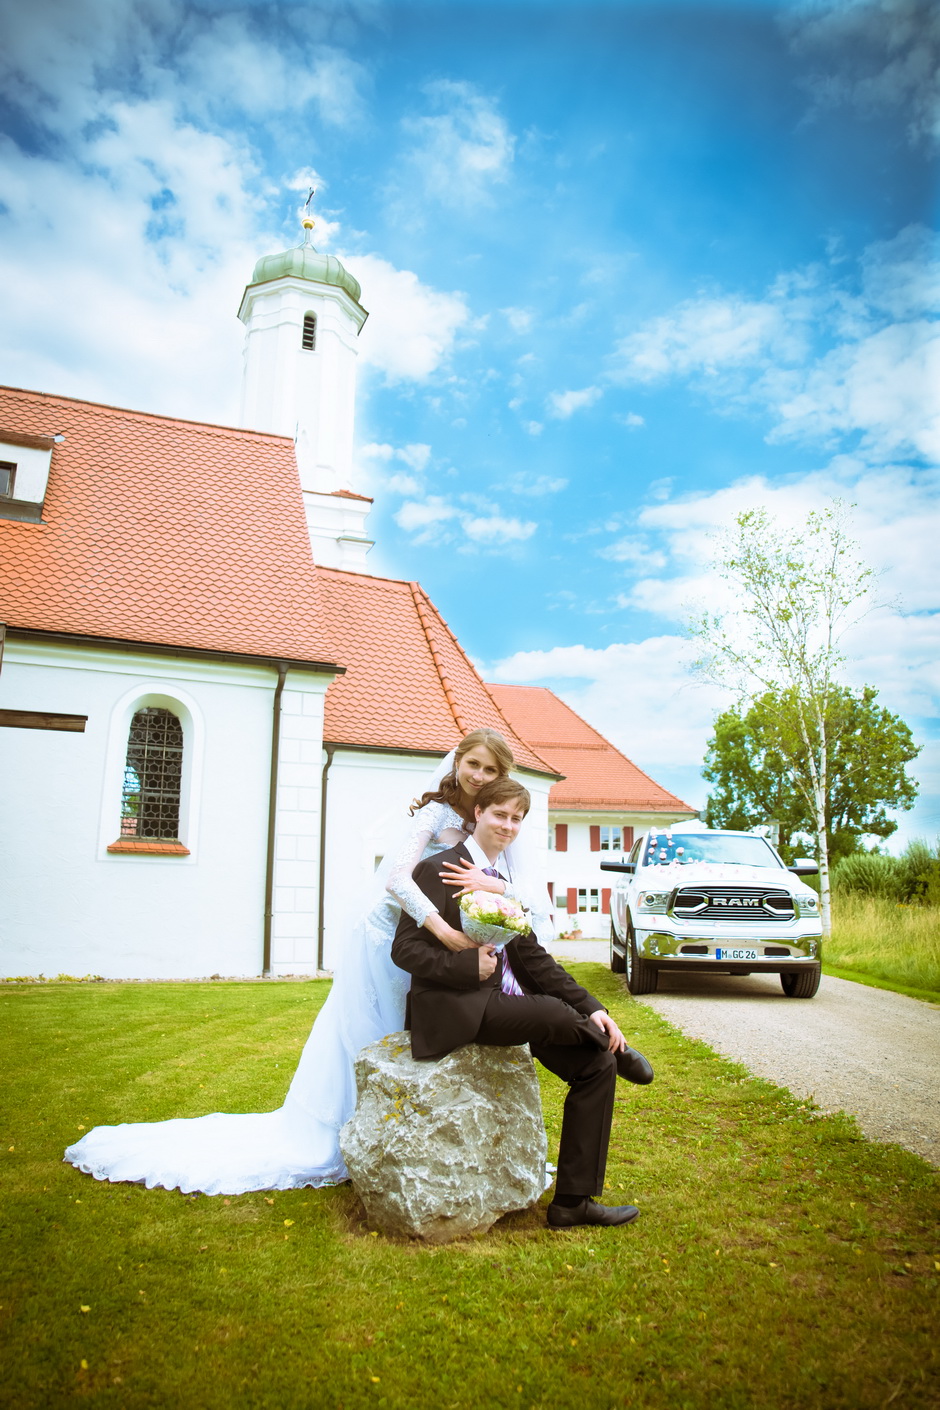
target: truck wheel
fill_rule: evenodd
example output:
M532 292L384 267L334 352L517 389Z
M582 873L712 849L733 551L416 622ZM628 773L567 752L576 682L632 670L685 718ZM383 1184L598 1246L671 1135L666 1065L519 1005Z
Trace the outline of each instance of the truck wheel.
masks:
M616 933L614 924L612 920L610 930L610 968L612 973L621 974L625 972L626 968L626 962L623 955L615 948Z
M810 969L786 972L780 974L781 983L784 993L787 997L801 998L811 998L816 994L819 987L821 974L821 966L817 965Z
M637 955L635 934L632 922L628 921L626 937L626 981L629 992L635 996L656 991L658 982L658 970Z

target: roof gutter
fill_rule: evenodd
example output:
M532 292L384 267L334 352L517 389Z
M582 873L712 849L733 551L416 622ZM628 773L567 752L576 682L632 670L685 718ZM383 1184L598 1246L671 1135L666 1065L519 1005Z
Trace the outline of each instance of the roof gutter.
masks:
M324 967L325 913L325 881L326 867L328 779L329 772L337 746L330 743L324 743L325 758L321 776L320 837L319 848L318 915L317 971L322 971Z
M130 654L136 653L155 654L187 659L218 661L266 666L278 668L283 664L286 668L317 673L345 674L345 667L329 662L227 651L139 641L114 637L93 636L74 633L45 631L6 624L6 636L8 641L20 640L114 650Z
M265 978L271 975L272 926L277 807L277 797L281 710L281 700L289 668L287 663L279 662L277 666L278 676L273 699L271 762L269 790L268 821L263 929L263 956L262 971Z

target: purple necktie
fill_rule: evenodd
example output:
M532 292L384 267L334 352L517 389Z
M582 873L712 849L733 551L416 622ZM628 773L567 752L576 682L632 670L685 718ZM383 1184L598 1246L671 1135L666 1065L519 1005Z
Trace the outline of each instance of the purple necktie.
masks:
M523 991L514 975L504 948L501 954L502 963L501 984L501 989L504 994L515 997L524 997ZM499 871L493 867L483 867L483 874L494 877L499 877Z

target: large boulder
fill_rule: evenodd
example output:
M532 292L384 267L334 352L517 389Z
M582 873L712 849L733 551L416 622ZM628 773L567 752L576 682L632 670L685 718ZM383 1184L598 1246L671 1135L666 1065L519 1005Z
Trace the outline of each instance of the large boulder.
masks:
M373 1226L389 1234L410 1236L438 1244L487 1229L504 1214L528 1207L538 1199L545 1186L546 1141L538 1082L528 1047L465 1046L436 1062L411 1058L409 1033L400 1031L364 1048L356 1059L357 1110L341 1132L340 1145L354 1187Z

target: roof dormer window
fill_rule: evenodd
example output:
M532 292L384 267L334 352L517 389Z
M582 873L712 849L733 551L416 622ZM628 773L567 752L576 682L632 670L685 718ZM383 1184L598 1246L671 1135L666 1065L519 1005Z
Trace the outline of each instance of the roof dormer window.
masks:
M55 446L65 439L60 433L54 436L24 433L0 428L0 519L40 522L50 472L52 452Z
M302 348L306 350L316 351L316 326L317 324L316 315L308 312L304 315L302 339Z

